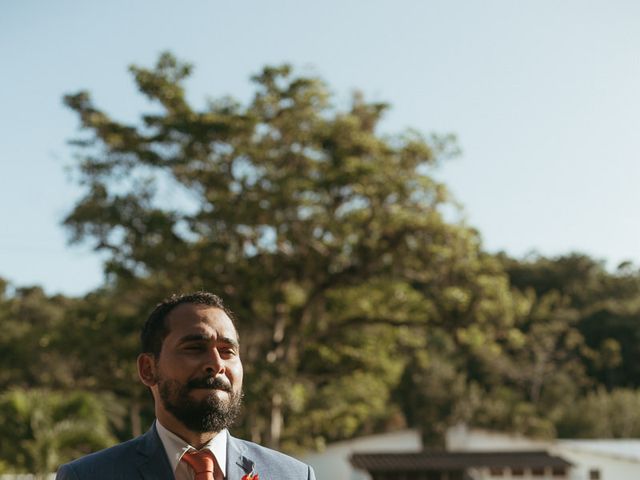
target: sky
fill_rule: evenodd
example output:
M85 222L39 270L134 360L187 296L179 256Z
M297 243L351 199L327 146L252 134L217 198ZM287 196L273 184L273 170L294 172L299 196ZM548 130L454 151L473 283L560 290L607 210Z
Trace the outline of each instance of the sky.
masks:
M626 259L640 265L640 134L640 2L633 0L440 0L325 0L318 2L295 0L188 0L181 2L158 0L91 2L84 0L0 0L0 274L15 286L41 285L50 294L82 295L102 284L102 258L86 245L71 245L61 222L83 192L72 180L73 151L67 142L78 134L78 119L62 103L62 95L88 89L97 105L119 120L133 122L150 107L137 92L127 68L132 64L152 67L160 52L168 50L196 67L187 85L188 97L196 105L227 94L246 101L253 94L249 77L267 64L291 63L301 72L322 77L335 93L337 102L346 101L354 89L362 90L369 101L386 101L392 106L383 124L384 132L399 133L410 127L425 133L455 133L462 155L443 164L436 173L463 206L466 222L480 231L486 251L504 251L521 259L533 252L553 256L579 251L604 261L611 269Z

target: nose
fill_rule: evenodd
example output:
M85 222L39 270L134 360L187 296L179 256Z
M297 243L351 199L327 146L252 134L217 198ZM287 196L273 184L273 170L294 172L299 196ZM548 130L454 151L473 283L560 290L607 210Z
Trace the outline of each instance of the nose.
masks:
M205 368L206 372L214 376L225 372L225 362L221 357L219 352L217 348L211 348L207 357Z

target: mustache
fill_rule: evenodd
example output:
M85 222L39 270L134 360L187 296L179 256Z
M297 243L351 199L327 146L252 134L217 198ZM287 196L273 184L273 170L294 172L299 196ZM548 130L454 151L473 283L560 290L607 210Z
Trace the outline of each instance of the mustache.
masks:
M204 388L213 389L217 389L222 390L227 392L231 392L231 384L226 380L221 377L204 377L200 378L193 379L187 382L187 387L190 389Z

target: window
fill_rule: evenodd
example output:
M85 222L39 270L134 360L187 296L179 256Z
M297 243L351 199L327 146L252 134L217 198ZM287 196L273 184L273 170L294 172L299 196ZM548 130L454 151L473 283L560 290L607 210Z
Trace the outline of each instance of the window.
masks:
M515 477L520 476L524 476L524 468L520 467L512 467L511 470L511 475Z
M566 476L566 467L553 467L552 472L552 476L557 477L562 477Z
M533 476L545 476L545 468L543 467L533 467L531 470L532 477Z
M491 468L490 469L490 475L493 477L501 477L504 475L504 471L503 468L497 467L493 467Z
M599 469L591 469L589 472L589 480L601 480L601 476L600 471Z

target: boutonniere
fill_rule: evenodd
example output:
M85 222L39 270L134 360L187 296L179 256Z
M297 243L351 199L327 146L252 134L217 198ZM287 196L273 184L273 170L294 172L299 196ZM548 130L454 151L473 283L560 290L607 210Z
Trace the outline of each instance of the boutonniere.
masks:
M248 474L244 475L241 480L259 480L259 475L253 470Z

